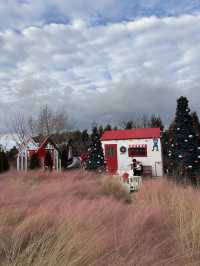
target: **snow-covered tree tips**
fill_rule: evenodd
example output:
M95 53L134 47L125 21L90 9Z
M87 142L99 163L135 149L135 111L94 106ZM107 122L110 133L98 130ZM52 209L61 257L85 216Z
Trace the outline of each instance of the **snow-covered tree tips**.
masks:
M176 112L175 119L171 127L169 141L168 155L169 159L169 169L171 173L175 173L179 175L190 176L198 173L200 166L200 153L199 138L199 134L194 127L194 120L190 114L190 111L187 98L182 96L177 101L177 107Z
M91 143L88 149L87 159L86 164L86 168L90 170L95 170L104 165L104 157L103 150L101 142L99 132L98 134L98 129L95 127L93 130L91 137Z

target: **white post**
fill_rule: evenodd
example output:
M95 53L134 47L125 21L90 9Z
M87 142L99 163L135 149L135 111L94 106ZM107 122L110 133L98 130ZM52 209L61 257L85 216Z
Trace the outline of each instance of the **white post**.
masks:
M21 157L21 170L24 171L24 152Z
M25 151L25 170L27 173L27 151Z
M61 166L62 168L61 163L61 159L59 159L59 169L60 173L62 169Z
M22 158L20 153L19 162L19 171L21 171L21 165L22 163L21 162Z
M58 155L58 151L56 151L56 170L59 171L59 166Z
M20 171L20 164L19 166L20 162L20 158L18 153L17 160L17 171Z

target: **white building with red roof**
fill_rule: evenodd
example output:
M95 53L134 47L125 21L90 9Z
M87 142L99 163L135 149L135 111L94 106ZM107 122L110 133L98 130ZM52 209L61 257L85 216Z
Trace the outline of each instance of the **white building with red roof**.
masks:
M132 160L135 159L142 163L144 171L144 175L159 176L163 176L163 163L162 156L161 137L161 133L159 128L140 128L142 129L120 130L115 130L107 131L103 134L101 139L107 165L107 171L110 173L115 173L122 174L126 171L129 171L131 168Z

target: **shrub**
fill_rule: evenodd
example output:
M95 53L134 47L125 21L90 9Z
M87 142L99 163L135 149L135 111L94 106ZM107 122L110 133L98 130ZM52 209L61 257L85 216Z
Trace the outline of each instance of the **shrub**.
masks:
M122 185L118 176L105 176L102 181L102 185L103 193L106 195L113 195L116 199L120 200L124 200L125 202L130 203L131 201L131 196L128 190L124 187Z
M40 163L40 158L39 157L36 153L32 155L30 159L30 163L29 168L32 170L40 168L41 164Z
M2 149L0 152L0 173L1 173L5 172L9 170L9 164L8 159L6 154Z

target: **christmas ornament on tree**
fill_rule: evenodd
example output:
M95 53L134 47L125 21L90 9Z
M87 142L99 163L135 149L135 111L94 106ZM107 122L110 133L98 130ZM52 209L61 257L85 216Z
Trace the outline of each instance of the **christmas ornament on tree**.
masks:
M88 154L86 164L86 168L90 170L95 170L99 167L104 166L104 157L103 150L100 138L100 136L96 127L93 130L91 137L91 143L89 148L88 149Z
M200 144L199 137L196 136L196 132L193 124L192 117L190 114L190 110L188 106L188 101L186 97L180 97L177 101L177 106L175 118L173 122L172 127L170 138L170 144L171 142L170 148L168 152L170 169L169 168L170 173L175 173L179 175L192 176L200 170L200 165L194 161L197 161L196 158L200 158Z

